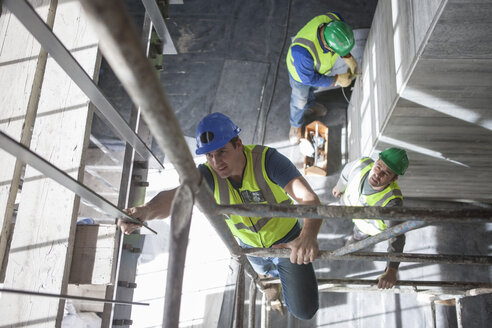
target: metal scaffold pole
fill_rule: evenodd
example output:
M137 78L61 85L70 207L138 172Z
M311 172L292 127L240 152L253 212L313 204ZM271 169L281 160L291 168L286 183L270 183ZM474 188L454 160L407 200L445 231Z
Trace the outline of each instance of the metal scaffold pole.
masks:
M422 221L430 223L475 223L492 222L492 209L473 208L467 209L435 209L421 208L399 207L373 207L351 206L321 205L298 205L272 204L243 204L239 205L219 205L215 208L218 214L232 214L250 217L267 216L271 217L327 219L346 219L351 220L355 218L407 221Z

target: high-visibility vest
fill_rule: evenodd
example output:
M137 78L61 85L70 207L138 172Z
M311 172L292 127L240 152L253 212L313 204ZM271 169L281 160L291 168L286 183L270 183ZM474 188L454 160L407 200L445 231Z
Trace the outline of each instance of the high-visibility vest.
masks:
M363 182L367 179L369 172L374 164L374 161L370 158L362 158L358 163L353 166L349 174L347 185L342 198L342 203L347 206L379 206L384 207L392 200L396 198L404 199L403 198L401 191L396 181L393 182L384 189L378 192L368 195L362 195ZM386 229L386 225L383 220L353 219L354 223L361 232L373 236Z
M246 164L243 175L241 188L237 189L233 187L228 179L223 179L217 175L207 162L206 165L212 174L214 182L214 196L218 204L292 204L293 202L283 188L271 181L266 172L265 165L265 157L268 147L256 145L248 145L244 147L244 152L246 159ZM277 241L284 237L294 227L297 222L296 218L247 217L236 215L229 215L226 221L233 235L237 237L244 243L253 247L260 247L267 248L273 245Z
M297 45L301 46L308 50L314 60L313 67L314 71L322 75L328 75L335 63L338 57L338 54L330 52L324 53L318 39L318 29L320 25L328 23L335 19L340 20L336 14L332 13L326 13L328 14L321 15L314 18L305 25L296 35L289 49L287 56L287 67L290 74L294 80L302 83L294 64L294 59L292 56L291 50L292 46Z

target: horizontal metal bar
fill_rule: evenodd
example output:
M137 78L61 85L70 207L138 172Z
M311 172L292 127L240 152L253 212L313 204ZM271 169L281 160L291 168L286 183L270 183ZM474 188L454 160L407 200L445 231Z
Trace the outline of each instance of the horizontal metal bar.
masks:
M39 16L28 2L24 0L4 0L3 3L20 21L42 46L56 61L67 74L87 96L96 107L98 112L103 120L112 128L114 132L127 142L144 158L149 160L157 167L163 168L163 164L158 160L135 132L129 127L127 123L102 93L97 86L68 50Z
M396 237L405 233L409 231L417 229L423 227L428 223L421 221L408 221L384 230L376 235L369 237L352 244L346 245L332 252L332 255L338 256L354 252L380 242L386 240Z
M425 281L403 280L397 280L396 286L406 286L413 287L415 290L421 287L425 287L444 288L466 290L478 288L492 288L492 283L488 282L478 282L456 281ZM317 280L320 290L322 285L340 286L341 285L363 285L371 286L379 284L377 279L362 279L340 278L318 278ZM261 279L262 282L267 283L280 283L280 279L276 278L267 278L265 279Z
M89 188L79 182L66 173L44 159L23 145L19 143L1 131L0 132L0 147L21 161L31 166L48 177L59 183L79 196L98 207L108 214L116 218L121 218L141 225L156 234L158 233L138 220L131 217L100 196Z
M62 299L67 299L80 300L94 302L111 303L115 304L128 305L140 305L149 306L149 303L134 302L128 301L114 300L97 298L80 296L63 294L59 294L39 292L30 291L4 288L0 288L0 292L19 294L47 297Z
M445 254L429 254L407 253L394 253L372 252L357 252L339 256L333 255L332 251L326 251L322 250L318 254L317 260L356 260L379 261L406 262L426 263L445 264L462 264L466 265L470 264L479 265L492 265L492 256L455 255ZM290 249L277 249L271 248L267 249L261 248L242 249L247 256L266 257L282 257L286 258L290 257Z
M408 286L416 288L423 287L450 288L457 289L461 289L488 288L492 287L492 283L488 282L477 282L455 281L424 281L402 280L397 280L396 286ZM346 285L377 285L378 281L376 279L372 280L364 279L355 279L345 278L341 279L323 278L318 278L318 284Z
M232 214L250 217L261 217L265 216L274 217L290 217L303 218L326 219L347 219L351 220L355 218L410 221L411 220L438 223L456 222L463 223L471 223L492 222L492 209L437 209L402 207L372 207L350 206L318 205L299 205L269 204L245 204L241 205L219 205L216 210L218 214Z

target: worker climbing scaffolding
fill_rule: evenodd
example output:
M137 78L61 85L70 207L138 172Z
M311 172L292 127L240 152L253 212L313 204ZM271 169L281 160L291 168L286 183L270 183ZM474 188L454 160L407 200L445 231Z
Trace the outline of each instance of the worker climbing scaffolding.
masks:
M280 204L293 204L292 199L301 204L320 204L318 197L291 161L272 148L256 145L243 145L239 135L241 129L226 116L220 113L212 113L203 118L196 128L196 155L206 154L207 163L198 166L218 204L248 204L257 203ZM318 246L317 237L322 221L314 219L304 219L302 226L296 218L247 217L236 215L230 215L226 222L233 235L237 238L242 248L287 248L291 250L290 259L278 257L247 257L256 272L267 277L276 277L280 279L284 301L290 313L298 318L307 320L314 316L319 306L317 281L312 263L318 254ZM161 192L146 204L125 210L128 214L145 222L157 218L164 218L168 216L176 189ZM130 233L140 226L120 220L120 225L125 233ZM279 296L274 287L266 289L270 301L278 301Z
M397 183L398 177L404 174L408 167L409 161L405 150L396 148L389 148L379 153L379 158L375 161L369 157L365 157L347 164L344 168L337 183L332 192L335 197L340 199L340 204L347 206L368 206L399 207L403 205L403 195ZM396 221L354 219L353 235L348 238L346 245L356 242L379 233L389 227L395 226L402 222ZM399 262L389 262L385 271L378 279L378 288L390 288L395 286ZM402 252L405 242L405 234L389 240L388 252Z

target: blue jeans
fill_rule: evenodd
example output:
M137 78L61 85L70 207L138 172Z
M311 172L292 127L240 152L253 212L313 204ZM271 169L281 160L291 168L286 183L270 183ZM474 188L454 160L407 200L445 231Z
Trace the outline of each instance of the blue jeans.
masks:
M312 318L319 308L318 289L317 280L312 263L305 265L292 264L289 258L267 257L258 257L248 256L249 261L256 272L260 274L267 275L280 278L281 285L285 303L290 313L299 319L308 320ZM289 233L274 244L285 243L294 240L300 234L301 228L298 222ZM241 246L245 248L250 248L252 247L241 242Z
M289 82L292 89L290 104L290 125L294 127L300 127L304 124L303 119L304 113L307 108L312 108L315 103L315 97L314 92L317 88L295 81L289 74Z

